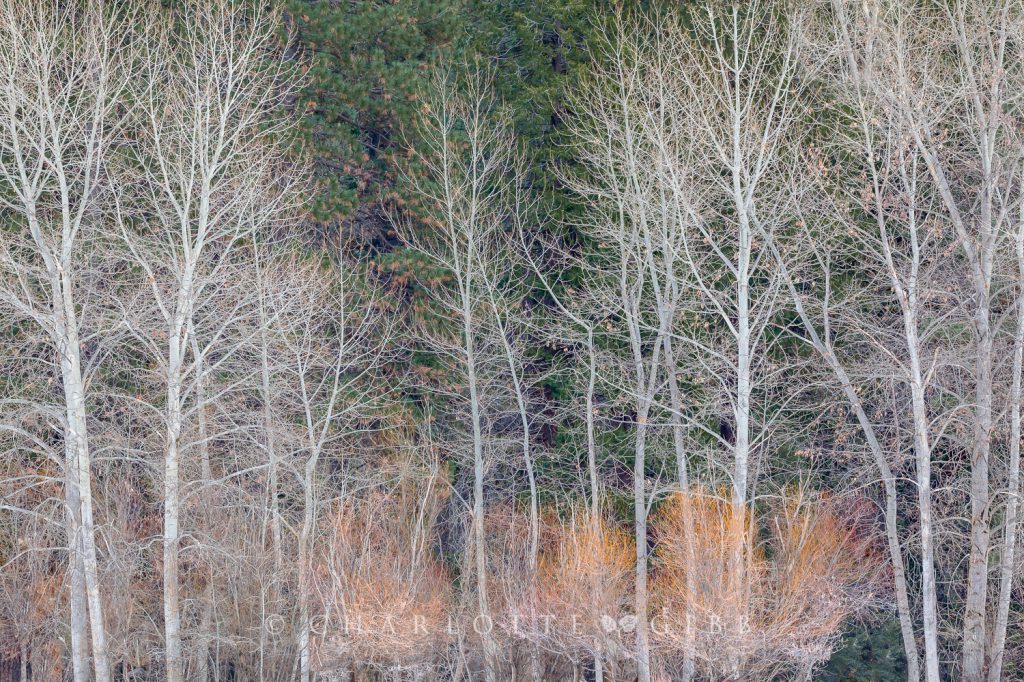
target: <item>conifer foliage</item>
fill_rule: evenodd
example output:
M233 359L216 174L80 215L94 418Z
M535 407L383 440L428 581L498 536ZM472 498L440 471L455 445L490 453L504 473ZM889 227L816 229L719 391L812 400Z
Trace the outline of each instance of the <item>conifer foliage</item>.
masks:
M573 680L659 682L827 679L998 682L1024 672L1020 512L1024 341L1024 8L1020 0L692 0L686 3L486 0L0 0L0 681Z

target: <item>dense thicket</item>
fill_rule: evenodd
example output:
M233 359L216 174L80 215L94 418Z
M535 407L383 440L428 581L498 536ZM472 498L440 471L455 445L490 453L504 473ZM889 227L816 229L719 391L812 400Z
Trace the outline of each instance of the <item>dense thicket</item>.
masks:
M1024 668L1019 502L1024 336L1023 4L1015 0L621 3L542 0L289 0L278 7L228 0L165 3L0 1L0 677L89 680L529 679L533 680L1014 679Z

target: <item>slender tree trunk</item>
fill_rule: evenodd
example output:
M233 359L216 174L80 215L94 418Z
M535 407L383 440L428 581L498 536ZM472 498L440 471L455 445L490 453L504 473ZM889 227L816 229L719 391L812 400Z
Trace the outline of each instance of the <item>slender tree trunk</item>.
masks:
M939 682L938 643L937 591L935 569L931 491L931 454L929 440L929 425L924 393L923 378L917 351L917 335L913 315L908 313L906 317L906 331L911 361L911 396L914 427L914 445L916 462L922 567L922 603L925 644L926 679L930 682Z
M869 418L858 393L844 367L833 350L830 339L821 337L805 308L784 260L774 241L763 230L760 231L778 264L796 311L814 349L825 361L836 377L845 396L858 421L873 457L883 483L885 524L887 545L893 570L893 577L902 639L907 662L907 682L917 682L920 678L919 654L914 629L914 620L910 605L905 565L898 530L898 501L895 479L877 436L874 425Z
M178 318L172 326L169 341L167 387L167 426L164 461L163 512L163 599L166 678L168 682L183 682L184 676L183 668L179 598L179 445L182 423L181 386L182 367L184 360L181 339L184 320Z
M480 626L485 666L485 679L489 682L496 682L498 673L495 647L490 630L491 619L488 599L486 565L486 537L484 523L484 507L483 503L484 487L483 431L479 401L478 378L476 374L476 357L473 337L474 327L467 301L463 311L467 377L470 393L470 402L473 437L474 466L473 525L477 579L478 614L482 622Z
M751 395L749 307L747 282L742 282L739 288L739 310L737 324L738 361L737 368L737 404L735 412L735 450L733 480L733 504L738 507L745 505L747 500L748 476L750 452L750 399Z
M729 574L734 594L748 594L744 556L747 543L746 515L750 448L750 403L752 387L751 376L750 283L750 267L753 236L749 208L742 183L741 171L743 167L740 137L741 111L738 87L734 95L737 100L733 105L733 138L732 197L738 217L737 233L738 249L736 272L736 372L735 438L732 500L733 506L731 535L734 543ZM730 624L741 641L750 599L740 599L742 612L736 614L738 622ZM730 656L731 677L738 678L741 662L738 656Z
M205 375L202 363L200 349L194 333L191 337L192 354L196 359L196 391L199 445L203 492L201 496L203 503L203 513L208 528L213 522L211 511L215 503L214 491L210 485L213 479L212 469L210 460L208 423L206 409ZM211 635L214 599L215 599L212 571L204 590L196 650L195 682L209 682L209 643Z
M81 383L75 391L77 395L75 409L78 414L76 420L81 426L75 427L79 450L78 459L82 510L81 545L90 624L94 678L96 682L108 682L110 678L101 593L99 586L98 563L95 541L95 533L93 519L90 474L90 460L84 427L85 422L84 405L81 396ZM75 372L80 375L76 364Z
M670 415L677 468L677 483L679 487L683 509L684 531L686 535L686 558L687 566L693 566L694 558L693 538L694 532L690 501L690 488L686 455L684 427L682 417L682 402L676 376L677 372L671 335L664 336L664 351L670 402ZM694 677L693 644L693 629L694 617L692 606L688 600L685 611L683 659L680 682L689 682ZM685 575L687 594L694 594L693 571L687 570Z
M82 532L80 518L81 509L78 484L77 450L71 441L65 441L65 485L66 513L70 584L71 636L72 669L75 682L86 682L91 677L88 662L89 653L88 632L88 612L81 536Z
M298 638L300 665L300 682L311 682L311 663L310 640L312 624L308 578L309 546L315 517L315 500L313 492L314 477L318 456L313 454L308 461L305 468L304 491L304 511L303 522L299 537L299 602L300 618Z
M66 407L66 426L65 439L75 451L77 485L80 507L80 524L79 541L81 568L83 572L91 637L94 682L109 682L110 676L101 596L99 586L98 566L92 505L91 462L88 438L84 383L81 371L80 348L75 307L70 293L71 282L68 273L62 270L60 287L55 287L60 303L58 327L63 334L58 350L60 357Z
M600 495L595 434L595 412L594 398L596 382L596 353L594 345L593 328L588 325L587 330L588 369L588 380L585 401L585 416L589 480L590 484L590 501L591 515L594 520L598 517L600 501Z
M906 159L900 158L900 172L910 199L906 212L910 222L909 233L911 251L910 272L905 285L900 278L891 248L887 225L881 217L884 213L876 179L874 190L881 247L893 289L896 293L902 313L907 354L909 359L909 378L913 424L921 550L921 582L923 623L925 646L925 674L927 682L939 682L937 594L934 549L932 507L930 426L925 393L924 372L920 359L919 322L919 271L921 258L915 200L916 185L912 169L908 172Z
M282 543L282 532L280 512L280 503L278 497L278 468L276 444L273 431L274 427L273 410L271 400L271 386L268 330L270 323L268 319L262 288L267 273L262 271L263 263L257 263L257 267L261 268L260 277L261 290L259 300L260 330L261 392L264 434L268 458L268 492L270 512L270 521L275 572L280 573L283 564Z
M994 202L1000 180L996 177L993 143L998 133L990 123L995 118L983 114L978 139L982 176L976 237L965 251L965 256L973 261L974 281L975 382L974 439L971 467L971 519L967 590L965 605L963 637L963 677L968 682L983 682L985 677L987 616L989 571L991 493L989 478L994 396L993 357L994 333L992 326L991 296L993 259L997 244ZM993 101L999 101L1000 80L992 80ZM960 49L969 54L970 47L964 44L965 35L960 34ZM979 112L986 108L979 100L975 100Z
M1009 454L1007 484L1007 500L1005 508L999 566L999 588L996 617L991 637L988 682L997 682L1001 679L1009 612L1012 596L1018 529L1018 519L1021 490L1021 461L1020 454L1022 431L1021 417L1022 389L1022 371L1024 367L1024 293L1021 289L1024 285L1024 219L1016 235L1016 253L1021 284L1018 289L1017 324L1014 340L1010 410L1011 420L1009 438Z
M634 365L637 415L635 441L633 478L634 486L634 522L636 557L635 564L635 582L636 654L638 682L651 682L649 628L648 557L646 474L646 441L649 425L650 411L656 389L656 382L662 363L661 353L663 341L668 332L667 321L663 318L651 348L648 371L644 367L645 362L641 340L639 318L635 313L627 312ZM623 281L621 295L628 311L631 299Z
M649 636L647 624L648 604L648 581L647 512L645 482L647 421L648 417L648 408L645 404L638 412L636 432L634 464L634 526L636 549L635 576L635 602L637 661L637 670L638 682L651 682L649 645Z
M530 540L529 557L531 571L535 573L537 568L539 537L539 519L538 496L530 439L529 426L529 414L521 379L515 359L513 350L505 336L506 330L503 324L499 322L499 331L502 336L503 346L513 385L522 432L521 447L528 480L530 496Z
M513 382L522 430L522 451L527 474L530 497L530 536L529 559L531 582L535 582L537 577L539 545L539 518L538 493L530 441L528 408L512 350L507 341L503 338L506 355ZM532 643L530 656L531 664L531 672L535 680L539 680L540 676L539 654L537 645ZM505 331L503 328L501 332L503 336Z
M922 551L922 591L926 656L926 675L929 682L938 682L939 678L937 637L938 631L936 578L935 574L930 472L930 449L926 432L922 430L927 428L924 406L923 390L919 387L914 387L912 400L914 405L915 441L920 530Z
M975 296L979 299L975 319L976 348L975 363L976 385L974 419L974 447L972 458L970 482L971 502L970 543L963 632L963 679L967 682L983 682L985 675L986 626L986 612L988 592L990 529L989 516L990 506L989 461L991 446L993 388L992 363L993 340L989 317L988 286L982 291L976 291Z

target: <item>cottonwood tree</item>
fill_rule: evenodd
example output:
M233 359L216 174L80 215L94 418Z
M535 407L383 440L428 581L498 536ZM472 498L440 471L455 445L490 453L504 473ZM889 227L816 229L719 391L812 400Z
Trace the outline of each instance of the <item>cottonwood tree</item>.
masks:
M205 376L232 355L224 346L227 332L247 312L243 300L229 299L223 286L234 277L245 276L235 267L237 248L244 240L264 233L289 210L291 175L280 139L292 125L281 110L294 83L291 68L271 53L279 23L276 14L259 9L238 8L226 2L188 4L179 16L186 21L150 38L145 77L149 87L141 99L142 119L138 152L141 220L126 219L121 231L133 264L143 271L150 299L143 313L155 319L134 324L132 331L159 363L164 395L158 408L163 424L163 568L165 657L168 680L183 680L179 578L182 438L188 419L204 409L197 392ZM200 316L214 326L200 341L196 326Z
M535 378L528 375L529 311L523 300L523 280L526 270L517 262L514 238L506 236L496 258L489 259L490 268L482 269L481 276L489 315L497 345L505 362L510 393L514 401L514 410L519 422L519 446L528 482L530 527L529 544L529 560L532 571L536 571L539 548L539 495L534 462L536 456L531 437L531 433L535 418L536 404L531 395ZM514 221L520 219L528 213L527 207L514 203L522 200L521 187L513 187L514 204L511 213ZM519 174L512 177L523 177Z
M789 97L799 45L794 18L761 2L694 5L687 14L689 29L682 29L677 16L622 19L607 37L601 61L610 65L573 102L578 115L570 125L588 174L568 181L582 195L607 207L588 228L592 241L608 246L618 261L616 311L630 346L633 386L628 390L636 402L634 497L637 550L636 591L638 657L642 679L646 679L646 512L649 501L645 486L646 450L651 418L665 404L671 427L679 485L688 486L686 432L712 439L726 464L735 504L743 506L754 492L755 478L749 473L768 446L772 422L780 418L772 400L755 403L784 368L772 359L770 330L781 307L778 272L759 235L773 232L785 219L786 196L772 178L784 164L796 112ZM690 388L721 411L712 425L703 414L682 408L678 372L692 358L701 367ZM733 580L742 583L742 528L737 527Z
M1019 223L1020 139L1011 119L1018 106L1014 92L1019 74L1014 55L1019 46L1022 13L1016 3L955 3L945 6L897 2L859 4L836 2L831 5L828 49L834 54L836 96L852 113L829 142L852 152L853 165L828 163L815 155L812 164L821 183L839 189L840 232L855 239L854 256L879 265L876 276L859 274L861 305L883 305L899 313L889 322L859 314L832 314L834 332L825 327L817 345L834 349L830 337L843 334L842 321L859 331L861 348L875 346L879 364L895 364L895 373L906 390L917 473L926 679L938 679L941 617L937 584L945 562L937 547L955 540L945 515L931 470L937 454L961 450L971 453L962 497L970 498L971 514L965 533L966 579L963 594L962 674L966 680L999 679L1005 638L1002 602L1011 596L1002 577L1012 572L1013 548L992 545L992 519L1002 516L1004 540L1016 537L1019 468L1012 435L1015 364L998 362L1001 348L1013 359L1016 346L1015 307L1005 303L1018 295L1019 272L1012 255ZM917 676L917 652L909 631L902 562L891 548L911 676ZM873 451L881 427L852 401ZM992 551L999 551L999 592L994 594L990 563ZM821 256L816 260L841 278L846 275ZM838 375L851 398L849 375ZM887 517L891 547L896 533ZM1002 463L1003 481L992 476ZM950 60L931 58L940 52Z
M136 75L135 6L130 3L116 10L91 3L11 2L0 4L0 71L3 77L0 179L3 183L3 206L7 225L0 240L0 301L6 317L38 332L39 351L52 357L47 380L58 383L61 392L36 402L37 415L62 435L64 453L59 459L64 489L70 581L72 665L75 679L86 679L91 657L93 679L105 682L110 674L98 569L89 424L90 347L97 292L93 259L98 238L109 215L105 209L113 181L106 169L112 147L124 124L123 95ZM26 430L5 421L4 429L38 443L45 431ZM34 391L5 401L5 407L29 408Z
M989 637L991 524L993 519L992 440L1000 410L996 404L997 363L995 353L1001 336L1000 265L1018 222L1022 150L1019 129L1008 116L1016 110L1021 74L1018 64L1022 25L1021 7L1015 2L972 3L958 2L942 7L899 6L892 8L868 8L870 28L895 39L886 46L896 53L886 57L896 62L890 74L896 81L871 80L871 85L902 121L928 173L929 183L940 202L945 230L955 235L970 287L963 297L963 317L971 322L972 332L965 354L974 361L970 377L974 394L961 396L974 427L964 443L971 453L969 490L971 513L968 529L967 582L964 597L962 673L965 680L999 679L1002 642ZM951 68L926 59L915 59L915 32L927 30L937 44L930 48L949 51L956 64ZM987 666L988 647L995 646L994 667ZM871 75L883 76L882 68Z
M414 163L422 171L408 177L432 214L427 225L414 231L399 224L405 242L444 272L445 286L428 286L427 292L445 320L433 329L422 329L425 345L457 378L458 386L450 396L454 408L468 412L473 475L471 506L472 537L467 548L473 552L477 615L486 622L493 622L488 593L484 522L486 471L494 464L486 404L490 399L484 388L499 361L506 370L517 365L506 335L500 349L494 348L492 313L496 310L508 321L503 295L499 298L494 274L501 271L495 264L501 259L506 217L509 213L509 180L516 154L508 117L501 110L491 88L489 73L478 67L469 67L466 78L457 78L449 71L440 72L421 124L421 148L412 151ZM486 680L497 680L497 649L488 628L480 628ZM525 399L520 369L514 369L516 392ZM528 448L528 434L523 434L523 442Z
M253 338L260 369L255 380L261 400L261 442L273 444L274 449L267 448L270 486L272 523L280 524L282 537L271 539L275 566L286 526L294 531L294 541L286 544L296 552L295 588L298 595L298 623L296 628L299 674L304 681L312 675L311 636L314 590L311 583L319 522L326 494L324 464L329 460L332 468L348 468L346 450L367 447L372 436L373 410L382 408L387 385L379 371L388 359L390 333L379 292L359 275L355 262L331 263L283 251L262 261L257 283L260 311L254 318L260 321ZM293 496L299 498L288 504L295 512L286 517L276 498Z
M652 53L651 46L641 37L644 33L621 21L615 33L606 34L604 45L610 65L598 74L593 87L577 94L574 104L580 115L569 125L581 159L589 172L577 178L566 178L570 187L587 201L596 201L599 208L582 227L594 242L607 247L609 254L594 254L594 263L607 262L606 269L590 271L598 282L591 286L606 315L615 317L626 349L623 392L633 405L633 491L635 544L635 593L637 662L639 679L645 682L651 679L647 615L647 515L648 511L647 444L649 420L659 380L663 344L671 329L671 314L659 315L652 299L661 296L660 283L650 278L648 240L653 225L659 218L656 205L650 200L658 194L648 169L651 158L650 147L642 134L645 61Z
M704 399L723 405L728 427L709 434L730 454L732 502L740 508L756 496L756 475L760 459L770 448L790 399L772 393L788 360L777 362L781 351L771 340L781 307L778 270L764 246L766 239L786 223L787 198L776 178L786 170L794 123L800 112L791 96L799 48L799 16L766 3L697 4L687 15L693 36L680 29L671 39L681 48L678 62L670 63L653 76L659 85L658 114L649 125L658 153L660 181L679 199L672 208L682 226L678 246L690 295L686 313L674 331L684 361L697 355L697 389ZM744 584L743 563L739 553L733 558L732 579L738 587ZM738 552L745 543L742 523L733 530ZM743 515L737 512L730 517L739 524Z
M837 236L840 242L852 236L860 242L853 258L869 255L879 268L865 279L881 279L893 293L898 313L861 329L863 344L882 344L890 340L882 329L897 325L903 331L883 353L882 361L892 358L911 395L911 419L917 479L922 575L921 580L925 651L925 672L930 680L938 676L937 614L931 483L930 472L934 432L925 397L934 371L926 345L934 336L934 327L928 328L922 307L928 296L928 279L922 271L933 253L943 248L920 216L929 204L922 191L922 164L914 149L907 144L902 123L862 97L855 101L854 149L861 159L871 160L863 166L869 188L853 187L848 192L861 194L848 198L835 214L847 218ZM843 262L839 243L831 241L833 252L828 254L823 238L828 229L817 233L808 243L821 245L821 251L814 250L825 302L814 306L821 323L811 322L807 315L806 295L793 296L815 348L827 357L856 412L884 479L891 479L890 466L878 443L877 425L870 420L860 397L860 388L853 385L841 350L835 348L834 339L842 329L834 311L842 309L842 297L832 295L832 261ZM890 546L896 571L897 592L908 656L915 658L909 667L912 675L917 675L916 644L909 635L902 559L894 541L895 528L889 527ZM851 212L851 207L864 205L872 221L863 226ZM858 68L856 62L846 61L842 68ZM796 292L792 276L788 271L790 292Z

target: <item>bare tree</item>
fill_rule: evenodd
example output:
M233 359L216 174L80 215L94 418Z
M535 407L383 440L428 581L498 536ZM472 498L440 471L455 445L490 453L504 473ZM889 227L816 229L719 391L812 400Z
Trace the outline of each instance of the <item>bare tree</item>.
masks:
M845 207L862 205L874 226L865 250L884 264L894 301L902 312L902 347L896 356L877 325L863 332L899 365L910 392L921 531L925 672L928 679L938 679L939 622L935 530L948 525L933 509L932 450L964 447L972 453L965 493L973 510L966 528L967 575L963 593L962 675L968 680L998 679L1003 634L987 635L988 609L1004 597L990 594L991 527L996 501L1003 495L991 468L1002 445L993 450L993 435L1001 432L1000 421L1012 415L1013 373L996 360L1002 346L1012 358L1015 334L1008 330L1001 297L1016 287L1016 266L1007 252L1016 235L1021 160L1019 134L1007 115L1016 109L1016 51L1022 25L1020 8L1013 2L954 3L946 6L898 2L862 4L832 3L840 96L852 106L863 190L856 190L852 169L839 168L836 183L851 182L840 213L859 235L862 223ZM1007 486L1019 475L1008 437ZM1016 513L1004 519L1004 538L1015 532ZM970 326L969 338L949 334L962 322ZM952 55L950 64L931 56L939 53ZM1007 408L998 406L1001 394L1007 397Z
M1007 465L1006 497L999 564L999 587L996 604L996 616L991 637L991 650L989 654L989 682L996 682L1002 674L1005 653L1008 621L1016 568L1019 522L1019 506L1021 491L1021 432L1022 376L1024 372L1024 284L1024 213L1019 220L1014 242L1019 278L1017 293L1016 329L1014 333L1010 390L1008 398L1010 406L1009 447Z
M621 325L619 332L625 338L629 354L624 362L626 379L621 389L633 404L633 488L634 504L636 645L638 676L643 682L651 680L648 622L647 567L647 516L648 512L647 441L650 415L658 385L663 344L671 328L671 316L652 312L651 297L661 295L660 282L650 280L648 238L657 217L657 189L647 171L651 148L644 136L644 60L654 51L643 33L648 27L620 20L614 32L606 34L601 44L609 66L595 78L594 86L576 94L574 105L581 115L569 124L580 156L588 168L588 176L567 179L569 186L588 201L597 200L600 211L595 211L583 227L596 243L607 246L609 254L593 254L592 261L606 266L591 272L595 284L589 286L607 315L614 315Z
M478 67L470 67L465 79L456 79L451 72L441 71L422 125L423 149L414 150L415 160L424 172L409 177L433 214L426 229L415 232L402 226L403 236L412 248L428 257L450 280L450 287L428 287L428 292L451 325L424 335L430 350L444 359L468 391L453 393L455 404L469 413L473 474L471 547L474 554L477 610L479 618L493 623L488 594L484 528L485 476L490 464L485 457L491 447L484 408L486 376L497 358L508 368L511 347L497 353L485 346L493 326L488 309L488 281L484 272L496 273L495 262L502 257L501 243L504 217L507 213L508 175L514 160L514 146L508 119L501 111L491 89L490 75ZM498 676L497 649L488 628L480 628L486 680L493 682ZM516 369L515 385L522 396L522 380ZM528 446L527 432L523 441Z
M90 257L107 216L101 203L111 187L106 165L124 119L119 110L124 92L135 73L134 6L130 4L118 10L85 3L12 2L0 4L0 70L3 78L1 146L5 161L0 172L4 188L4 213L18 226L0 239L0 300L7 313L40 329L54 363L51 381L58 381L62 391L58 412L43 411L61 431L65 447L62 461L71 583L72 659L75 679L86 679L90 646L93 677L100 682L111 679L99 584L89 427L88 360L82 349L89 342L94 300L89 299Z
M668 408L679 485L688 486L686 430L713 438L729 456L729 476L736 505L745 505L756 484L750 472L767 446L771 423L779 417L752 403L756 390L766 390L781 368L771 362L768 332L781 305L778 273L760 234L773 232L785 219L786 196L774 180L789 149L788 136L797 115L790 94L799 43L791 18L762 2L697 5L687 14L689 29L684 30L675 15L621 19L606 41L600 60L610 65L573 103L580 116L571 125L589 174L571 183L585 197L603 202L609 209L587 227L594 242L615 247L619 261L619 316L629 339L636 408L634 494L637 552L638 657L646 659L646 540L645 448L653 410ZM707 401L721 409L712 429L703 412L683 409L677 374L690 357L700 369L694 380ZM733 573L738 591L743 580L739 527Z
M165 393L161 410L165 428L163 448L163 558L165 651L168 680L179 681L183 678L179 585L180 521L182 436L187 416L198 407L196 391L205 359L217 354L225 332L242 313L240 301L224 301L222 286L233 274L234 250L243 240L266 229L289 208L288 175L279 138L291 125L279 110L294 83L288 66L270 54L278 24L277 15L259 10L239 9L226 2L190 3L184 10L188 21L153 38L147 60L149 88L141 104L144 116L139 160L149 225L123 225L122 232L134 263L144 271L157 324L137 324L133 331L160 362ZM211 314L214 303L228 306L219 324L198 349L192 347L197 316Z
M383 311L377 291L360 285L358 277L346 267L325 269L317 261L302 262L293 256L289 260L274 259L274 269L285 276L275 282L276 295L267 302L272 315L271 333L277 337L281 354L277 375L271 386L275 411L282 415L283 425L294 425L282 433L280 465L294 475L301 491L301 517L296 520L299 624L297 629L300 679L309 680L312 671L310 645L313 590L310 581L322 493L322 463L329 457L334 467L344 465L344 447L358 441L360 419L367 419L373 402L380 397L379 367L383 364L388 342L388 330L381 325Z
M107 682L113 677L312 679L319 676L534 678L809 679L836 647L845 622L884 603L891 578L910 680L939 681L943 667L971 682L997 682L1011 667L1020 583L1021 405L1024 380L1024 142L1020 134L1024 5L1018 0L823 0L817 3L703 0L667 11L618 10L588 44L593 68L569 95L561 125L575 163L560 166L557 180L584 207L552 231L492 70L475 64L439 69L405 168L418 212L391 216L405 248L372 256L311 251L295 235L305 182L290 145L298 65L281 53L282 14L234 0L177 4L0 2L0 459L0 651L17 657L22 673ZM795 459L823 454L837 492L812 491ZM397 261L414 262L415 273L378 284ZM879 487L879 509L846 491ZM462 552L457 578L444 559Z

